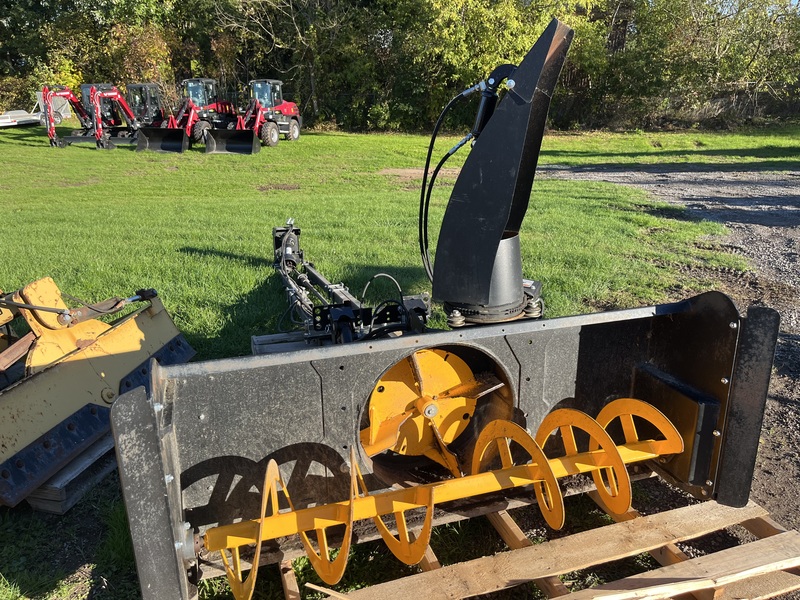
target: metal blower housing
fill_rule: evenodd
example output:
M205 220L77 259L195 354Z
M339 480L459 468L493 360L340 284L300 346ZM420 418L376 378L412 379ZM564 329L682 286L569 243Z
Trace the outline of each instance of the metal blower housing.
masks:
M433 283L433 299L444 303L447 311L458 309L467 321L484 322L504 321L521 315L527 302L523 286L519 232L528 206L551 97L573 36L573 30L554 19L508 80L508 90L498 103L493 113L485 117L485 126L476 140L453 189L442 224L435 256Z

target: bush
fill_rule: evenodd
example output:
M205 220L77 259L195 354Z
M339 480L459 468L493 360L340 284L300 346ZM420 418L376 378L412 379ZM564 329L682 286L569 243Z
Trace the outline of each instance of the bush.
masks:
M31 87L28 79L19 77L5 77L0 79L0 112L4 112L10 110L29 109L35 101L35 96L34 91Z

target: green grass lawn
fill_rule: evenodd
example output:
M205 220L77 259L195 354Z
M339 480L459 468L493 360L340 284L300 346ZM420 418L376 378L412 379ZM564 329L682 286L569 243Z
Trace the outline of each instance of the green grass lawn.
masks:
M424 136L308 133L296 144L283 142L254 156L204 155L202 146L183 155L139 154L126 147L100 152L89 143L62 149L50 148L40 127L0 132L0 152L4 167L0 199L7 215L0 227L9 255L0 268L0 287L9 290L48 274L70 295L91 299L126 293L143 286L157 288L178 325L204 359L249 353L249 335L272 331L285 305L278 278L271 272L271 229L292 216L304 232L302 239L307 254L332 281L342 280L359 294L366 280L377 271L391 272L410 293L429 289L417 251L418 179L381 173L385 169L420 168L428 142ZM693 246L700 237L721 233L719 226L682 220L679 212L654 205L636 190L601 183L538 180L522 234L525 275L542 280L550 316L584 312L595 306L628 306L655 302L686 283L675 268L682 264L718 264L732 259ZM797 127L780 135L772 130L728 137L720 134L563 134L546 137L541 162L564 164L626 164L661 161L782 166L796 156ZM431 230L435 232L453 180L443 178L434 199ZM444 140L437 155L453 140Z
M425 136L305 132L299 141L264 149L256 156L204 155L201 146L182 155L135 153L130 147L98 152L92 144L51 149L41 127L0 131L0 202L6 215L0 226L7 257L0 266L0 289L12 290L40 277L51 276L65 293L89 300L128 294L141 287L156 287L178 326L203 359L249 354L250 335L274 332L286 304L279 278L272 272L272 229L292 217L303 231L301 241L307 257L332 281L343 281L357 295L374 272L394 274L406 293L430 290L418 253L417 230L418 188L428 140ZM537 179L522 234L523 266L526 277L541 279L549 317L609 308L637 306L682 297L708 287L706 280L686 278L686 266L701 274L704 267L746 268L741 259L714 250L713 238L725 232L718 224L689 219L680 209L653 202L637 189L595 182ZM63 519L35 514L25 507L0 510L0 600L32 597L85 598L91 585L101 598L129 598L138 593L118 492L95 492ZM540 163L572 166L703 165L732 169L783 170L800 159L800 126L726 134L708 133L554 134L545 138ZM436 232L455 176L442 177L432 207L432 232ZM53 560L64 552L65 538L78 540L83 577L76 575L75 560ZM80 520L94 516L100 524L82 545ZM205 585L203 598L228 598L220 581ZM281 586L266 576L258 597L273 598ZM443 139L433 157L441 155L457 138ZM374 571L373 558L360 557L365 572ZM298 564L301 579L308 576L308 567ZM448 166L459 166L464 157L456 156Z

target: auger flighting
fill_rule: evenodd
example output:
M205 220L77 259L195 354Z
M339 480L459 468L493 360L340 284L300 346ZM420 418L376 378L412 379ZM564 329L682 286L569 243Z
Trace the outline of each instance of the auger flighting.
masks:
M269 461L265 476L260 519L208 529L202 539L207 551L220 551L225 562L227 576L237 600L250 600L258 569L252 569L246 579L241 566L240 547L255 543L257 564L259 546L264 541L299 534L310 561L323 581L331 585L338 583L344 575L354 521L372 519L387 546L398 559L408 564L416 564L421 560L430 541L433 510L436 504L532 485L544 518L552 529L560 529L566 520L563 499L557 480L571 475L591 474L605 508L612 514L622 514L631 508L632 493L626 465L683 452L683 440L677 430L661 412L640 400L623 398L606 405L596 419L576 409L556 409L542 423L535 437L531 437L522 427L510 421L496 420L485 427L477 439L469 472L460 477L372 494L367 489L353 449L350 458L350 499L294 511L277 463ZM327 530L338 525L345 525L345 533L335 560L330 560ZM410 536L404 512L414 509L425 509L425 523L414 537ZM541 447L555 431L560 433L564 455L548 458ZM661 434L655 439L639 439L636 423L640 418ZM624 442L617 445L605 430L618 419L624 433ZM575 434L576 428L589 435L589 449L579 452ZM517 445L529 455L529 461L517 464L511 445ZM501 468L483 471L483 467L492 454L499 456ZM399 534L395 537L380 518L393 515ZM320 548L316 550L307 535L314 531ZM289 504L289 510L278 511L281 496Z

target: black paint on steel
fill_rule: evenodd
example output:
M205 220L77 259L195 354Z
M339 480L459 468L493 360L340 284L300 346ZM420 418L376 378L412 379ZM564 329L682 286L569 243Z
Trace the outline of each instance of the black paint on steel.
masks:
M261 141L254 131L249 129L242 130L230 129L212 129L207 132L207 136L205 142L205 153L210 154L222 154L226 153L239 154L255 154L261 151Z
M118 467L132 538L138 574L141 584L142 595L145 600L184 599L197 598L197 591L187 580L186 571L189 566L181 559L182 545L186 540L186 535L177 536L173 526L182 528L182 520L170 510L177 498L169 493L167 480L171 470L159 450L171 443L169 438L160 439L161 432L156 421L153 408L144 389L140 387L122 397L125 401L112 406L112 426L114 433ZM124 435L119 432L120 423L124 423ZM156 396L163 394L164 390L154 390Z
M714 490L718 502L738 507L745 505L748 501L758 447L759 437L753 433L760 432L762 423L780 321L779 315L774 309L763 307L751 307L741 325L742 330L731 380L730 405L722 437L721 465Z
M515 84L499 102L468 157L452 192L442 224L435 256L433 284L433 298L455 307L490 307L494 296L513 297L523 304L521 261L511 261L513 272L495 274L495 270L509 270L509 260L497 258L501 242L511 240L517 236L528 205L550 100L573 35L572 30L554 19L512 75ZM493 285L512 286L508 289L494 290Z
M639 365L635 378L633 398L646 398L648 402L663 412L678 430L684 440L685 448L682 454L669 458L666 463L660 465L661 469L672 477L677 486L684 487L682 483L702 487L711 476L713 465L713 457L716 444L714 433L719 419L721 403L716 399L679 379L661 371L651 364Z
M188 362L197 353L180 333L168 342L149 358L134 369L119 382L119 395L143 385L148 392L150 384L150 364L153 359L159 364L166 365L178 364Z
M93 404L87 404L46 433L5 461L0 466L0 504L14 507L38 487L89 446L109 431L110 421L110 413L109 408Z
M104 139L112 144L117 145L124 145L128 144L132 145L138 143L138 135L134 134L135 135L112 135Z
M189 147L190 139L183 128L142 127L138 130L136 151L146 151L181 153L185 152Z

